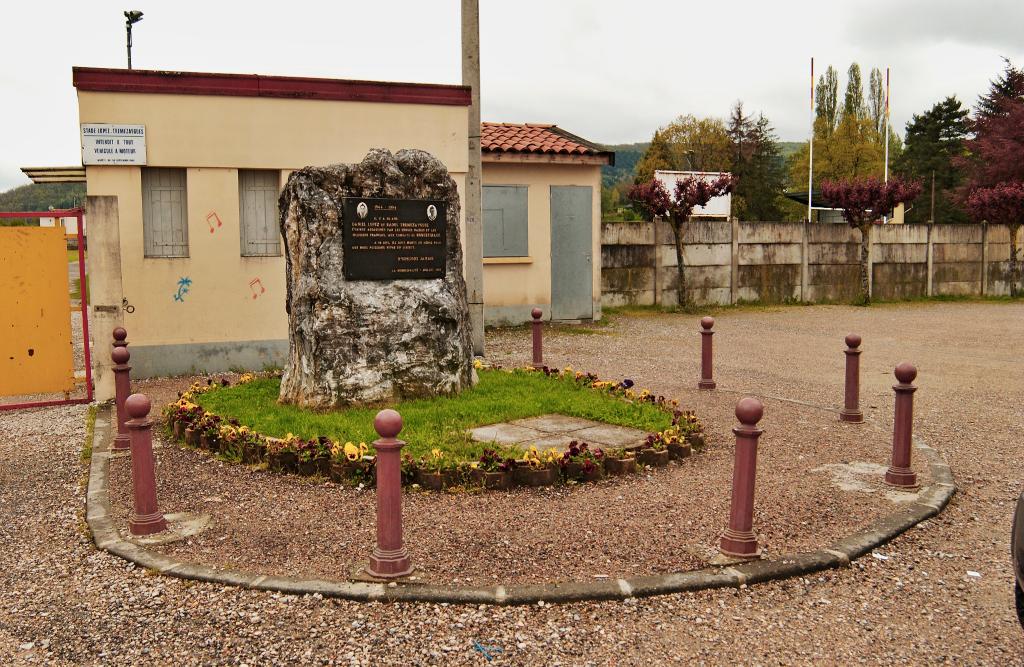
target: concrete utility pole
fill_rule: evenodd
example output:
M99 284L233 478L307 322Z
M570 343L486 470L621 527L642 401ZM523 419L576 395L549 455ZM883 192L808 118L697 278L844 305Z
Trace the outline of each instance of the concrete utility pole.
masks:
M472 345L475 355L484 355L484 323L482 261L482 209L481 154L480 79L479 43L479 0L462 0L461 11L462 35L462 84L471 87L471 104L468 115L468 129L469 147L465 197L465 230L464 249Z

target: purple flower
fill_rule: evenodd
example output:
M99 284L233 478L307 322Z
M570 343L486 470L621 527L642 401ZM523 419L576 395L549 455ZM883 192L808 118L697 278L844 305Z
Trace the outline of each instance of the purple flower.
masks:
M634 386L634 382L632 380L627 378L628 379L624 379L621 383L621 387L624 389L629 389L633 387Z

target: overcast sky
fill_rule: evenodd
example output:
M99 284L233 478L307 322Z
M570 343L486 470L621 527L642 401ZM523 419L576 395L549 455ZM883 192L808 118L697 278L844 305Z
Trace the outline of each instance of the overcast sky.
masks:
M866 80L870 67L892 67L892 125L901 131L908 119L951 93L971 105L1003 67L1001 55L1024 65L1024 3L1019 0L867 0L826 2L754 1L685 2L662 0L481 0L482 118L493 121L550 122L596 142L619 143L648 140L655 129L681 114L725 117L735 99L770 118L782 140L804 140L808 128L809 58L814 55L818 73L830 62L840 70L842 87L849 63L859 61ZM146 18L135 27L133 62L135 68L249 73L445 83L461 83L459 0L340 0L318 3L295 0L276 4L179 0L171 1L41 0L1 3L0 57L0 190L26 182L20 166L61 166L81 163L76 98L71 82L71 66L125 67L124 9L142 9Z

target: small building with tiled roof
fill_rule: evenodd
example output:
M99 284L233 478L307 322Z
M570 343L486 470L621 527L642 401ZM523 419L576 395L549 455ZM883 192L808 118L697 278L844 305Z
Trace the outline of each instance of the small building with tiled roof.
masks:
M606 150L602 147L570 133L552 124L525 123L521 124L482 122L481 145L482 154L491 162L514 160L519 156L525 161L535 162L556 160L563 163L570 162L581 164L614 165L614 153Z
M83 141L83 170L88 195L91 316L98 332L124 326L131 332L133 377L281 365L288 352L284 261L278 221L277 198L292 171L306 166L360 162L371 148L427 150L444 163L462 193L469 169L468 88L463 86L207 73L84 68L73 69ZM531 309L540 306L546 319L573 320L600 318L600 167L615 157L601 147L550 124L484 123L481 129L483 204L483 273L485 321L492 324L529 322ZM106 397L112 385L106 357L98 355L97 396Z
M481 132L484 233L484 297L486 321L495 324L513 324L529 321L532 308L539 307L554 320L579 320L600 318L600 207L601 165L614 164L614 153L552 124L483 122Z

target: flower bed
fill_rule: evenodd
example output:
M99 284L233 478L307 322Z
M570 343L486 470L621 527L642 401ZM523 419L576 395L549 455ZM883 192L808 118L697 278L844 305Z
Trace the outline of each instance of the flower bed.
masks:
M606 450L582 441L572 441L565 452L529 446L517 459L513 450L504 455L492 449L484 449L480 456L462 457L436 447L420 457L402 454L402 482L430 490L476 487L501 490L517 486L544 486L595 482L609 475L628 475L644 468L665 465L671 460L680 461L704 445L702 425L693 413L680 410L677 402L634 387L632 380L608 381L571 369L485 369L477 362L480 372L540 374L553 381L562 381L609 396L628 404L652 406L670 417L670 427L649 433L645 441L635 447ZM375 481L375 454L370 444L321 436L304 438L288 433L283 438L264 435L234 419L215 414L198 405L199 396L230 386L226 380L204 384L195 383L164 411L169 433L190 446L209 451L228 461L263 466L276 472L328 478L335 481L371 486ZM245 374L237 381L241 385L272 376L263 374Z

